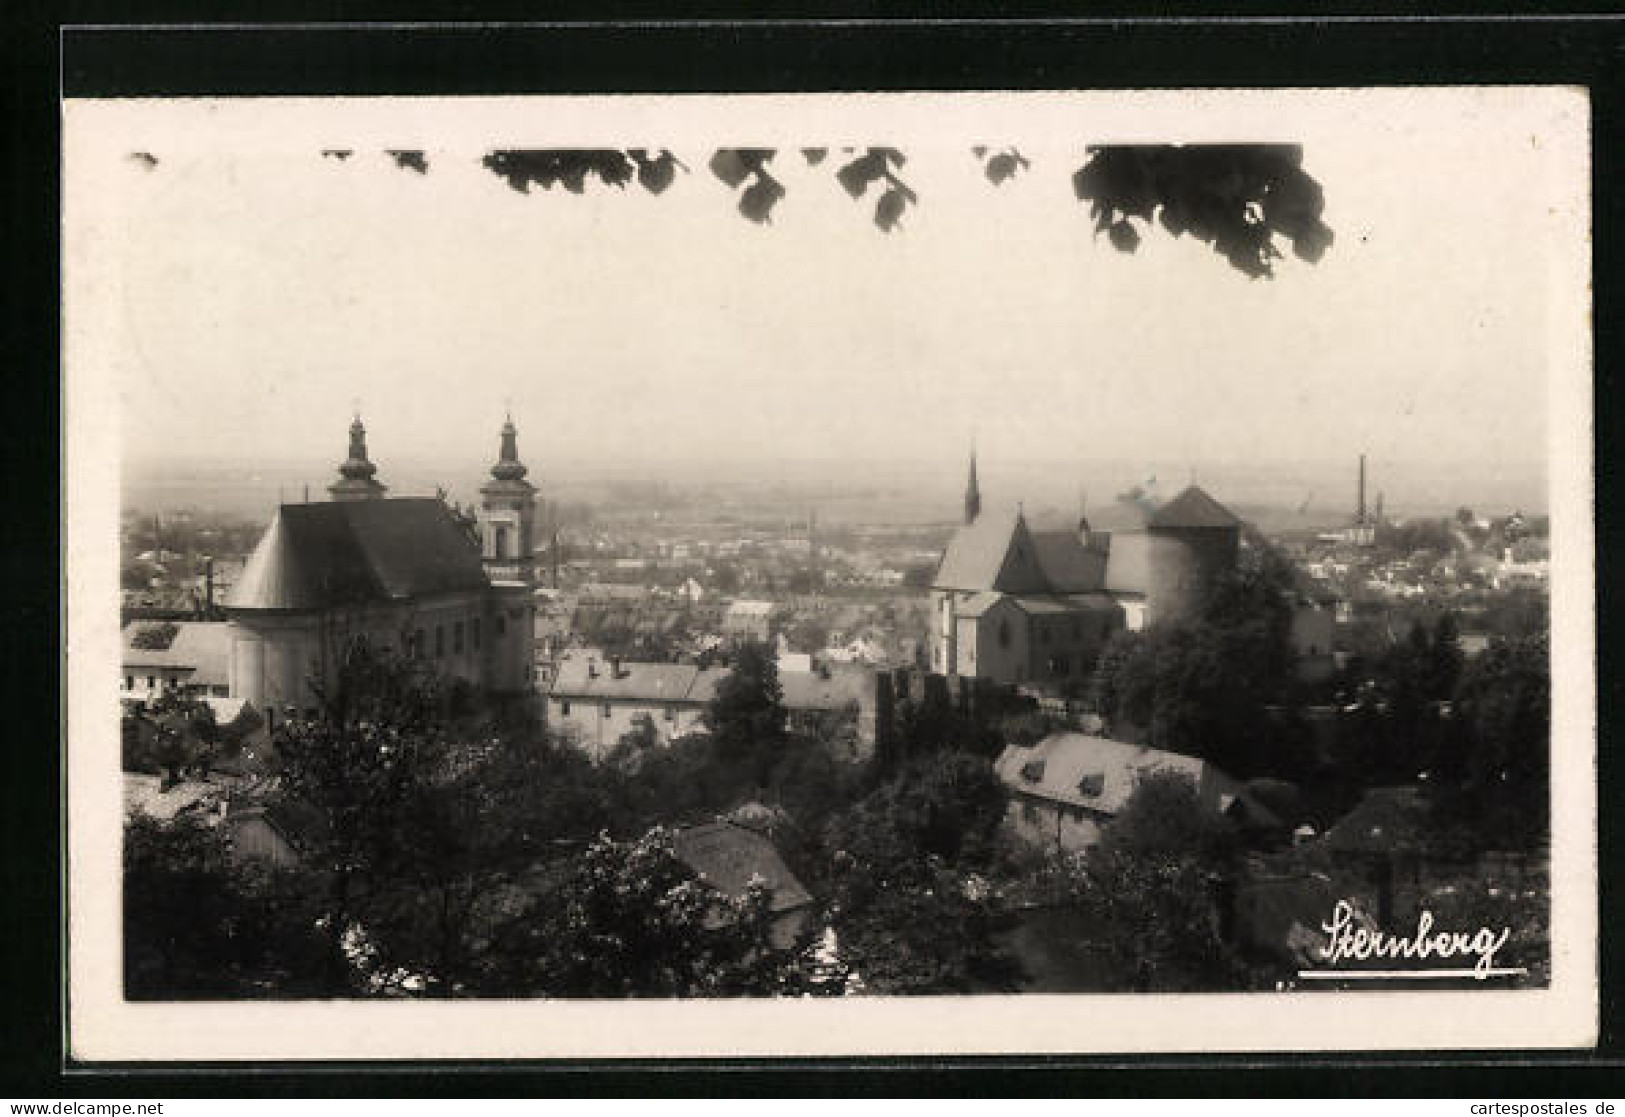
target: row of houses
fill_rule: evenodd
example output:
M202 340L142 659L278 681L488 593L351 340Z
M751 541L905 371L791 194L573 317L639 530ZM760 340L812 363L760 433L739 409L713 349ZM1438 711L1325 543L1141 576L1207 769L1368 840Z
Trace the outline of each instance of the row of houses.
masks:
M630 662L580 648L563 656L547 696L547 721L596 760L603 760L626 735L651 727L663 746L701 730L704 713L729 669L682 663ZM862 667L813 668L785 663L778 676L791 727L809 727L832 718L846 723L846 744L854 758L867 756L873 751L882 702L880 675Z

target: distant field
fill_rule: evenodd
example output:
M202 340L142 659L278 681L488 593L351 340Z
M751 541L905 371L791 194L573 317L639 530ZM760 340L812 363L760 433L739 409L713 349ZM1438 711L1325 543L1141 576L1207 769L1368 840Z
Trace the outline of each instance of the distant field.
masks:
M960 513L964 482L964 464L808 462L734 464L694 462L660 467L581 467L557 473L533 466L532 477L546 499L590 504L606 511L671 509L675 514L804 520L810 510L825 524L916 524L953 522ZM325 499L334 462L227 463L195 462L135 462L126 467L121 490L125 506L146 512L187 508L266 520L277 503ZM986 510L1021 504L1036 523L1074 523L1081 503L1097 528L1124 527L1131 520L1118 495L1155 477L1154 491L1166 500L1190 481L1190 469L1141 469L1129 464L982 463L979 468ZM1353 467L1230 464L1201 467L1195 475L1205 489L1265 531L1329 528L1347 523L1356 502ZM1484 515L1547 512L1545 479L1529 468L1402 468L1372 463L1367 499L1384 492L1386 512L1395 517L1446 515L1465 505ZM393 496L432 495L443 487L452 501L475 502L489 463L469 462L379 468Z

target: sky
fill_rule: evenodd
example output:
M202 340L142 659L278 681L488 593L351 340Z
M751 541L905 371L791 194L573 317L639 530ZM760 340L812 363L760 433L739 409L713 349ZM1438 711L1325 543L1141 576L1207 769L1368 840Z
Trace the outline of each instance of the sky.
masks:
M856 475L899 462L961 474L972 444L991 478L1048 463L1115 463L1118 472L1181 474L1234 466L1347 472L1361 451L1388 470L1540 480L1547 448L1552 355L1552 273L1577 267L1575 189L1585 189L1583 107L1549 94L1444 92L1412 100L1284 93L1227 105L1219 98L930 102L889 113L873 100L747 106L788 144L895 141L909 158L901 174L921 199L888 235L833 180L838 154L816 168L783 149L770 166L789 191L766 226L745 221L705 161L730 121L730 98L684 115L604 103L509 102L490 114L462 104L151 102L70 106L66 160L68 373L103 378L125 463L340 459L353 408L363 413L375 461L487 461L510 407L528 460L547 472L726 472L747 462L793 474L827 464ZM1150 230L1132 255L1097 237L1069 182L1089 142L1221 138L1302 141L1305 169L1322 184L1335 243L1317 265L1285 258L1272 279L1251 281L1201 244ZM478 162L487 149L523 146L669 146L689 168L659 197L635 187L517 192ZM1031 167L997 188L983 178L971 144L1016 142ZM428 173L397 168L384 147L423 147ZM357 151L343 162L319 154L340 145Z

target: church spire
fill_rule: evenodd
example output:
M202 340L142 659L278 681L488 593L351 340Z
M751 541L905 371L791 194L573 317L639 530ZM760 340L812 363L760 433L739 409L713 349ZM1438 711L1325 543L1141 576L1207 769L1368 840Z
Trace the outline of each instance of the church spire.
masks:
M499 461L491 468L491 475L496 479L502 481L520 481L528 474L528 468L519 460L517 448L517 432L510 413L501 431Z
M968 478L964 501L964 516L966 525L973 523L979 516L981 509L981 497L979 489L977 474L976 456L974 447L971 452Z
M369 460L365 437L366 431L358 413L349 428L349 445L347 459L337 467L342 479L329 485L329 492L334 500L372 499L382 497L387 487L376 480L377 466Z

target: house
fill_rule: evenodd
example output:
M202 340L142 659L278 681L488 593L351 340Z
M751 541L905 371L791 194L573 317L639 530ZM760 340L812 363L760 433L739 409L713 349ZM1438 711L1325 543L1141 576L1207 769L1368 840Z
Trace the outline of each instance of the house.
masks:
M781 950L795 946L817 911L813 897L789 870L771 839L755 830L726 820L677 830L673 842L675 855L703 881L734 901L745 897L753 879L768 888L772 943Z
M932 670L941 674L1060 689L1082 685L1105 642L1114 632L1192 615L1216 580L1236 568L1241 521L1194 484L1168 503L1143 513L1143 531L1095 531L1081 518L1075 530L1036 530L1019 508L1012 514L983 514L973 458L964 525L951 537L932 582Z
M1013 833L1035 845L1072 853L1097 844L1103 828L1123 809L1143 777L1154 772L1178 772L1190 777L1202 806L1247 828L1274 828L1282 825L1276 815L1250 794L1244 783L1206 761L1176 753L1079 733L1056 733L1029 747L1008 746L997 760L994 770L1010 795L1006 821Z
M120 698L149 701L172 688L194 696L225 698L229 693L233 633L226 622L192 621L133 621L122 629Z
M704 710L726 668L700 668L693 664L630 662L589 652L567 654L561 659L547 698L548 725L574 736L579 746L595 760L603 760L623 737L647 719L653 724L662 745L701 729Z
M568 734L597 762L607 757L621 739L646 722L652 724L661 745L703 729L704 713L730 669L678 663L631 662L589 651L568 653L559 661L557 674L547 695L547 724ZM879 721L879 676L865 668L839 668L827 671L783 671L778 675L788 722L793 727L821 726L831 716L852 716L852 748L859 757L872 751Z
M728 606L722 620L722 629L724 636L735 642L752 641L765 642L771 637L771 623L775 607L773 603L762 601L738 600Z

